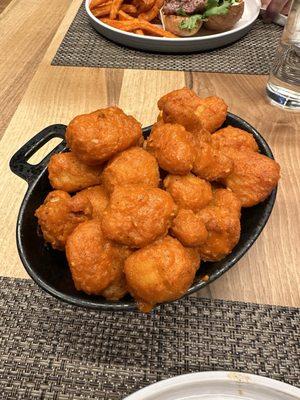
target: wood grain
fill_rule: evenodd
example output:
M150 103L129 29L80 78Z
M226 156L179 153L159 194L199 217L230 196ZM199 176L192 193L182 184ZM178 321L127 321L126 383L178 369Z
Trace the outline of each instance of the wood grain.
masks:
M300 115L272 107L268 103L265 96L265 89L267 77L257 77L210 74L210 79L203 79L203 74L193 73L186 76L187 80L199 94L207 95L214 94L223 97L229 106L230 111L242 117L255 127L266 139L282 169L281 173L282 177L279 186L277 198L273 212L267 225L255 244L237 265L217 281L209 286L212 297L227 299L232 299L232 293L238 293L246 301L256 301L260 303L300 305L300 276L297 264L300 259L300 249L297 244L300 237L300 207L297 203L300 193L300 184L297 178L300 173L300 142L299 137Z
M0 15L10 3L12 0L1 0L0 5Z
M270 106L265 99L264 92L266 77L254 76L175 72L164 71L108 70L93 68L51 67L50 63L81 1L75 0L71 5L59 29L39 66L0 143L0 179L4 189L0 194L0 216L2 223L0 242L2 261L0 269L0 275L19 277L27 277L17 253L15 241L15 227L18 210L26 189L26 184L8 170L8 162L14 152L32 136L46 126L55 123L67 123L74 115L112 104L118 104L141 121L144 126L153 123L157 116L156 101L162 94L185 85L192 87L202 96L217 94L225 99L231 111L241 116L255 126L268 141L282 167L282 178L280 183L277 201L272 215L263 233L249 252L234 268L197 295L216 298L293 306L300 307L300 278L298 268L300 253L297 242L300 236L300 208L298 200L300 196L300 185L298 178L300 171L300 143L297 130L300 123L299 114L284 112ZM43 154L47 153L51 147L45 146ZM0 66L0 80L4 76Z
M68 7L72 0L52 0L49 8L49 1L45 0L12 0L8 6L8 0L2 0L0 4L0 12L3 11L0 17L0 85L1 89L0 94L0 137L2 136L6 127L35 72Z

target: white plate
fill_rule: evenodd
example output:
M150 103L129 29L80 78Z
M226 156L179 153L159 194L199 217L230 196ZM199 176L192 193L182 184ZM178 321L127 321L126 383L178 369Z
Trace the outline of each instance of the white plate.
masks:
M300 400L300 389L278 381L254 375L235 372L213 372L204 372L185 375L180 376L162 381L149 386L127 397L123 400Z
M259 15L261 0L245 0L245 8L243 16L237 23L233 29L229 31L221 33L208 35L199 35L194 37L173 39L138 35L131 33L122 31L103 23L93 16L89 8L90 0L86 0L85 7L91 24L98 32L107 38L115 42L123 45L141 50L145 50L158 52L177 53L201 51L217 48L236 41L242 37L250 30L252 25Z

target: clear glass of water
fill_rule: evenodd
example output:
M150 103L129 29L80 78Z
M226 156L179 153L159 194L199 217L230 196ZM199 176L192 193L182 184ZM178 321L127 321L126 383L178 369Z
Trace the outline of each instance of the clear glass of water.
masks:
M279 46L266 88L267 95L272 104L277 105L283 108L300 111L300 0L294 0L292 4L291 8L285 27Z

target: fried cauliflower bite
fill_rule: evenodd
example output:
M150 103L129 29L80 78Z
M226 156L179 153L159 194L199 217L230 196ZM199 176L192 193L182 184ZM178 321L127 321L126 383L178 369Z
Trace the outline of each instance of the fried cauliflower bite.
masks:
M107 238L116 242L130 247L137 248L145 246L166 234L177 211L177 208L171 196L166 191L148 186L128 184L121 186L116 186L111 196L109 204L104 213L102 221L102 228L104 233Z
M192 90L187 88L188 87L184 87L184 88L172 91L168 93L159 99L157 104L159 109L159 110L163 110L165 106L169 101L173 101L175 100L179 102L183 105L187 105L194 109L196 109L200 104L199 100L200 100L199 96Z
M227 112L228 108L224 100L216 96L210 96L212 97L207 97L203 99L200 99L200 103L195 111L196 114L200 119L204 128L211 133L215 132L216 130L220 128L225 121L227 116Z
M176 237L184 246L196 247L199 246L206 241L208 237L208 233L204 224L201 218L191 210L180 209L172 224L171 231L172 235Z
M192 171L199 177L205 179L209 181L219 181L229 175L233 167L233 163L231 159L218 150L214 149L211 145L204 142L198 142L196 150L196 156L193 167Z
M178 240L168 236L135 252L126 259L124 269L129 292L137 301L139 309L146 312L150 311L155 304L171 301L179 298L184 295L192 283L195 276L195 266L190 255Z
M245 150L243 149L251 150L258 153L258 146L253 136L248 132L244 130L231 126L227 126L227 127L219 130L211 135L212 142L212 146L216 149L221 151L225 148L234 148L238 150Z
M146 150L155 156L160 167L170 173L181 175L184 175L190 172L193 166L196 154L195 151L194 139L191 133L187 132L184 127L178 124L170 124L156 123L153 127L150 135L146 143Z
M201 120L195 111L201 104L201 99L192 90L185 88L179 90L171 92L159 100L158 105L160 112L159 120L160 118L166 123L176 123L184 126L186 130L192 133L198 140L210 143L211 141L211 133L204 128Z
M195 112L195 107L183 101L183 99L171 98L165 102L161 110L162 112L162 118L165 123L176 123L181 125L185 127L185 129L192 133L200 131L204 128L200 119Z
M123 265L124 261L114 246L103 237L100 221L95 220L91 220L78 225L71 235L68 237L66 245L66 254L74 283L77 290L82 291L90 295L100 295L105 290L107 290L106 295L108 298L117 300L126 294L125 281L123 274ZM111 285L115 285L114 290L111 290ZM116 291L116 284L118 286Z
M233 170L223 181L224 184L235 193L240 200L243 207L251 207L265 200L276 186L280 178L280 167L278 163L264 155L251 151L241 151L234 149L226 149L226 155L233 160Z
M227 209L228 210L239 218L240 218L241 214L241 202L237 196L229 189L224 189L220 188L213 191L213 198L211 202L211 205Z
M108 193L112 192L115 186L132 183L135 184L145 184L156 188L159 184L159 168L155 157L145 150L139 147L133 147L118 154L112 159L108 163L103 172L102 177L103 183Z
M84 163L91 165L100 165L115 154L124 150L138 143L142 140L142 133L141 126L134 117L126 115L122 110L117 107L111 107L98 110L89 114L80 115L74 118L67 127L66 134L67 143L73 153Z
M101 185L96 185L98 186L93 186L85 189L77 193L76 196L78 198L87 198L90 202L92 206L92 218L95 219L102 219L103 213L108 204L109 200L108 196L103 186Z
M201 259L205 261L218 261L222 259L231 252L238 242L240 237L240 220L236 213L232 212L228 209L221 207L210 205L200 211L198 215L204 223L208 233L208 238L203 244L198 247Z
M97 185L101 182L101 178L102 168L98 166L94 167L82 163L73 153L69 152L70 153L64 153L54 154L50 159L48 166L48 171L50 184L54 189L61 190L72 193L86 188L90 186Z
M189 247L184 247L187 253L189 254L192 265L196 272L200 267L201 265L201 260L199 252L197 248Z
M199 246L198 250L202 259L206 261L216 261L220 260L230 253L239 240L240 236L240 228L241 202L235 194L231 190L220 188L213 190L213 197L209 205L197 214L206 227L208 234L206 241Z
M192 174L182 176L176 175L168 175L163 182L166 189L171 195L175 202L180 208L189 209L196 212L205 207L212 199L212 191L210 183L209 183L204 180L199 178Z
M219 129L226 120L228 108L224 100L216 96L214 96L203 98L198 97L195 92L186 88L173 91L161 98L158 102L158 108L160 109L162 118L166 122L179 123L186 127L187 130L193 132L203 128L208 132L212 133Z
M56 190L48 194L43 204L35 211L35 215L38 219L38 223L40 227L46 242L49 242L54 249L61 250L65 249L65 244L68 237L79 224L91 218L92 214L92 206L88 199L79 198L76 194L73 198L67 192Z
M133 251L124 246L113 245L113 250L116 257L117 262L113 265L117 272L116 276L112 282L107 288L102 291L101 295L108 300L112 301L116 301L124 297L127 292L127 286L124 271L124 265L125 261Z
M102 169L98 166L89 166L81 162L71 151L67 153L54 154L50 159L48 166L48 171L50 184L54 189L61 190L68 192L75 192L86 188L90 186L97 185L101 182L101 177Z

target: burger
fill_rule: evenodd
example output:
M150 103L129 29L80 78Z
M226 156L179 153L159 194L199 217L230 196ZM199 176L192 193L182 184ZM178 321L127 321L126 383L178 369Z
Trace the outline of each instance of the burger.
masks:
M213 8L206 10L206 20L204 24L205 28L212 31L221 32L226 31L232 29L235 24L240 20L243 14L244 10L244 0L230 0L226 1L223 1L223 6L225 6L225 3L230 3L219 13L214 13ZM219 4L221 2L215 1Z
M161 11L161 17L164 29L178 36L184 37L196 35L204 23L205 28L212 31L222 32L231 29L242 16L244 9L244 0L166 0Z

